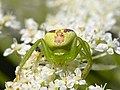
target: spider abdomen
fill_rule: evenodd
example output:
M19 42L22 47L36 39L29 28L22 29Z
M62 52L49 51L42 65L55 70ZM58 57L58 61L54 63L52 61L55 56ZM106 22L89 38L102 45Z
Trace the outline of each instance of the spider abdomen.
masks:
M53 50L57 48L69 48L71 44L76 36L76 34L73 30L69 29L59 29L55 30L52 30L50 31L46 34L44 39L47 45Z

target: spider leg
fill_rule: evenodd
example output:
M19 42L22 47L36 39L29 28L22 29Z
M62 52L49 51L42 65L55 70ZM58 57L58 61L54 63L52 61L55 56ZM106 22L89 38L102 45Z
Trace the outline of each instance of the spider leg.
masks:
M84 79L86 78L92 66L92 58L89 45L87 42L78 37L77 38L78 42L79 40L79 45L82 45L80 46L83 47L78 49L80 54L80 55L84 56L87 60L87 65L83 71L81 78ZM77 46L79 47L81 47L79 46Z
M17 73L15 81L18 80L23 67L26 62L30 57L34 50L36 50L36 49L40 43L40 46L41 44L42 50L43 52L47 59L48 57L49 59L50 55L51 51L50 51L49 47L48 47L43 39L40 39L34 43L35 44L31 46L33 47L29 48L31 49L27 51L22 60L20 63L18 72Z
M67 59L66 62L69 62L75 59L78 54L77 49L77 39L76 37L73 41L73 43L72 43L70 51L66 59Z

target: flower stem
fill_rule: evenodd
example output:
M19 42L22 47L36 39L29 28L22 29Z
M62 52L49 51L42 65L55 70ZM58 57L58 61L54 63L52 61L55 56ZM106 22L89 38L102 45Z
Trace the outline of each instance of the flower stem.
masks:
M105 57L103 56L107 55L106 51L105 53L100 54L92 57L93 61L95 59L97 59L101 57Z

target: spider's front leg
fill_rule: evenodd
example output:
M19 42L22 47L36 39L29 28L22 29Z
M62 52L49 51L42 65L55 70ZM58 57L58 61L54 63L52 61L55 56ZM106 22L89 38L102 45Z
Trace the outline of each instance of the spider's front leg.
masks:
M46 44L44 40L45 39L40 39L34 43L34 45L30 48L31 49L27 51L22 60L20 63L18 73L17 71L16 79L13 81L15 81L19 80L20 76L20 74L24 65L26 62L30 57L33 52L38 46L39 45L41 45L43 53L46 57L47 58L51 57L50 56L51 51L50 50L48 46Z
M77 49L81 56L81 57L85 57L83 58L87 59L87 65L83 71L82 74L82 79L85 79L87 76L92 66L92 58L90 50L90 48L89 44L85 41L78 37L77 38L78 42L79 41L78 49Z
M85 58L87 61L87 65L83 71L82 74L81 78L84 79L86 78L92 66L92 58L90 50L90 48L87 42L78 37L75 37L71 46L71 48L69 56L67 58L67 62L69 62L73 60L77 57L78 54L80 54L82 59ZM77 42L78 40L79 44L77 46Z
M77 49L77 38L75 37L72 43L70 51L66 59L67 59L66 62L69 62L75 59L78 54Z

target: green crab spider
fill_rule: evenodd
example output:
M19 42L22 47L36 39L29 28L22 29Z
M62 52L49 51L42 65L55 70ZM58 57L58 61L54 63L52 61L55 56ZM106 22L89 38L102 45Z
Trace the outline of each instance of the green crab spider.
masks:
M69 29L59 29L55 30L52 30L47 33L46 34L44 38L40 39L34 43L30 50L28 50L25 56L24 55L22 62L21 60L20 67L18 73L16 77L20 77L19 76L24 65L31 55L36 48L40 45L41 49L41 51L44 55L47 61L52 63L56 66L60 66L64 65L69 62L73 60L78 56L76 55L80 54L81 58L83 59L83 58L87 60L87 65L83 71L82 74L82 79L85 79L89 72L91 68L92 64L92 60L90 50L90 48L87 42L83 40L79 37L76 34L73 30Z

